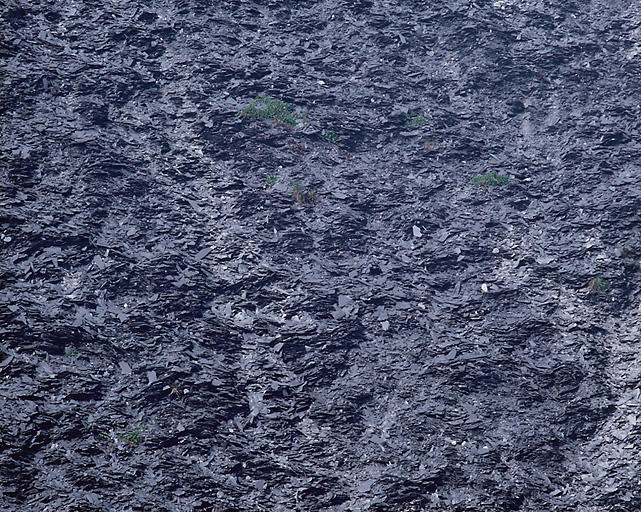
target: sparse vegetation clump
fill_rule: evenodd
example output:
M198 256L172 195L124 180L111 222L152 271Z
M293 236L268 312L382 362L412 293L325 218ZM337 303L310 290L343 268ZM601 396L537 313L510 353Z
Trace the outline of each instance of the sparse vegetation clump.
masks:
M148 429L145 425L139 425L138 427L128 430L125 434L121 436L121 439L131 445L137 445L142 441L143 437L143 431Z
M494 186L501 186L510 184L510 180L508 176L499 174L495 172L490 172L483 175L479 175L472 178L472 183L479 186L489 187Z
M323 137L329 142L333 144L337 144L340 140L340 136L335 132L331 130L325 130L323 133Z
M273 98L268 96L261 96L253 100L251 104L242 110L240 114L253 119L272 120L276 122L290 127L294 127L299 117L295 112L293 107L282 100Z
M274 186L276 191L283 192L288 189L291 193L291 197L300 205L313 202L316 198L316 189L305 186L299 182L295 181L292 182L274 175L269 175L264 182L267 189L272 189Z
M589 280L588 287L590 293L602 293L608 290L609 285L603 276L598 275Z
M302 204L311 202L315 199L316 195L316 191L313 189L307 189L298 183L294 183L292 186L292 194L297 203Z
M407 128L418 128L422 127L427 123L423 115L418 113L408 113L407 116L405 126Z

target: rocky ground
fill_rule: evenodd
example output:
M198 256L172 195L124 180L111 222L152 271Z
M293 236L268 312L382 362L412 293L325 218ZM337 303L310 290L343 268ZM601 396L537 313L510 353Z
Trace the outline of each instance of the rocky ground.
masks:
M3 8L0 168L1 241L0 276L0 506L6 511L333 511L546 511L632 512L641 509L640 213L641 7L631 1L337 1L7 1Z

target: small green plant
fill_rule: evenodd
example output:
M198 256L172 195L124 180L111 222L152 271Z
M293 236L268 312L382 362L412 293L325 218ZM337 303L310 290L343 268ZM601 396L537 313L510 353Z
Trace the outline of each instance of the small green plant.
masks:
M136 428L128 430L125 434L121 436L121 439L131 445L136 445L142 441L143 437L143 431L148 429L143 423Z
M408 113L406 119L405 128L418 128L422 127L427 123L423 115L418 113Z
M510 184L510 180L508 176L499 174L495 172L490 172L483 175L479 175L472 178L472 183L476 185L487 187L494 186L499 186L506 185Z
M336 144L341 140L340 136L335 132L331 130L326 130L323 132L323 136L329 143Z
M65 352L65 356L70 357L74 357L78 355L79 353L77 349L73 348L68 348Z
M292 186L292 194L297 203L301 204L310 202L314 200L316 196L316 191L313 189L306 189L298 183L294 183Z
M267 187L271 187L276 184L277 180L277 179L276 175L271 175L266 178L265 183Z
M591 279L588 284L588 288L590 293L602 293L608 290L609 285L605 279L601 275L597 275Z
M299 117L294 111L293 107L281 100L266 96L261 96L253 100L251 104L242 110L239 114L254 119L274 120L279 123L290 127L294 127Z

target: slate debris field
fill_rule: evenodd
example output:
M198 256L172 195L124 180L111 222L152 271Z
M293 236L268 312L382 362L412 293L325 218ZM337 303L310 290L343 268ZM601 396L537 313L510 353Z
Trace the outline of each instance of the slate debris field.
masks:
M4 1L1 9L0 176L0 511L306 512L311 511L489 511L638 512L641 508L641 151L641 5L627 0L264 1ZM271 114L245 109L269 105Z

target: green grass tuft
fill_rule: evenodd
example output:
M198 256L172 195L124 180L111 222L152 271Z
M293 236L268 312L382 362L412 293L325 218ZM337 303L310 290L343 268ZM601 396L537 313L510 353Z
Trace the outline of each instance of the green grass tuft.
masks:
M333 144L337 144L341 139L339 135L335 132L331 130L325 130L323 133L323 137L329 142Z
M129 428L128 432L121 436L121 439L131 445L136 445L140 443L143 439L143 431L149 429L143 423L136 428L130 429Z
M508 176L499 174L495 172L491 172L486 174L473 177L471 181L473 184L486 187L495 186L501 186L510 184L510 180Z
M248 117L254 119L272 120L290 127L294 127L298 119L298 115L294 111L293 107L281 100L266 96L262 96L253 100L251 104L242 110L240 114Z
M423 115L415 113L408 113L407 116L405 126L407 128L418 128L422 127L427 123Z

